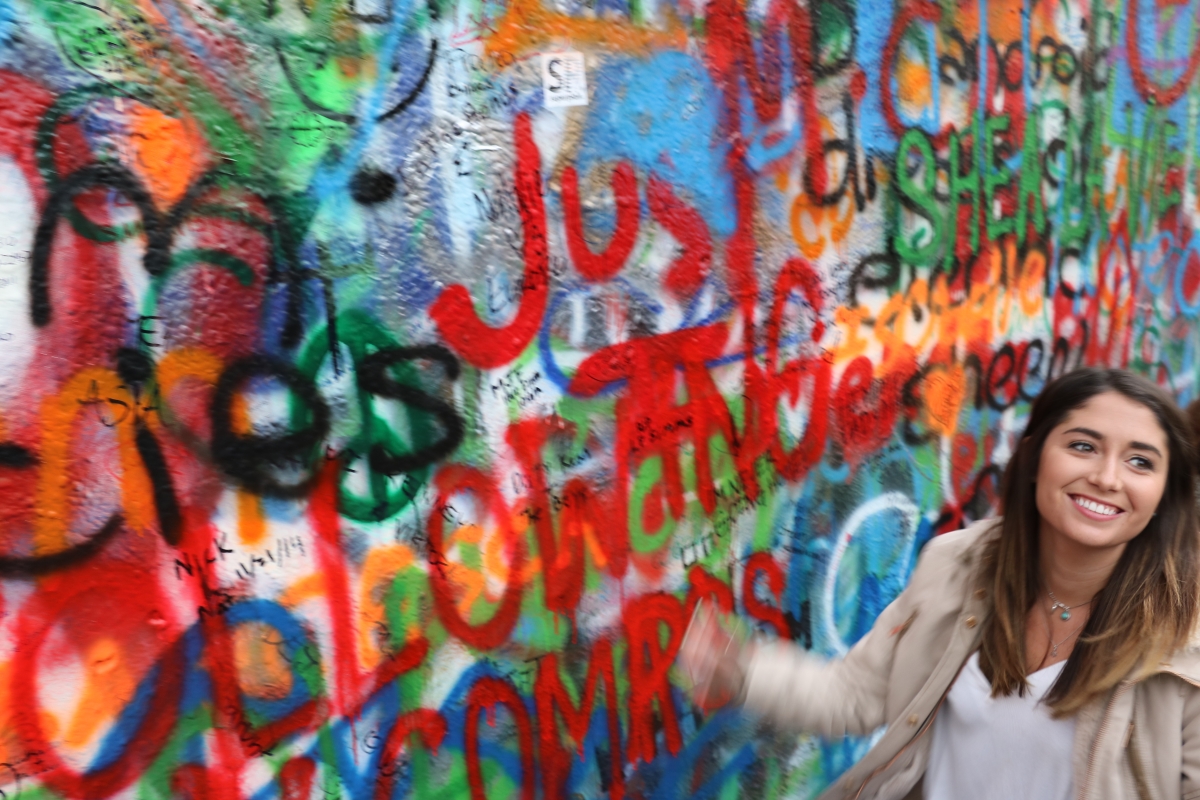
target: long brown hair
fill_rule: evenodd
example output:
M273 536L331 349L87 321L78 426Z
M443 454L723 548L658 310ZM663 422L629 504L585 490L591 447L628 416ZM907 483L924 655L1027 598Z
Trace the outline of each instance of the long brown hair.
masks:
M1200 530L1197 522L1194 455L1191 432L1183 414L1166 392L1140 376L1118 369L1085 368L1070 372L1047 384L1032 406L1028 425L1003 475L1001 528L983 552L979 586L991 595L992 611L984 622L979 666L991 682L993 697L1026 692L1026 676L1025 625L1030 608L1041 598L1042 586L1039 561L1039 514L1034 481L1047 435L1072 411L1103 392L1116 392L1152 411L1168 439L1167 482L1156 515L1126 547L1109 580L1093 601L1091 616L1046 700L1057 716L1069 715L1110 689L1137 668L1149 670L1186 643L1196 623L1200 598Z

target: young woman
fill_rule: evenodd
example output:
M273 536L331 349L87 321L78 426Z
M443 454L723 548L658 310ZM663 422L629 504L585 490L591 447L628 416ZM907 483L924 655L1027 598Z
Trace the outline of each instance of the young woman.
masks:
M701 613L685 640L681 659L693 674L713 674L716 686L778 725L832 737L886 730L868 754L821 798L926 798L930 800L1058 800L1102 798L1200 798L1200 650L1188 648L1200 600L1200 552L1191 436L1183 415L1167 395L1149 382L1121 370L1082 369L1049 383L1033 405L1026 430L1006 470L1002 491L1003 517L935 538L925 546L909 585L843 660L822 661L786 641L733 648L723 631Z

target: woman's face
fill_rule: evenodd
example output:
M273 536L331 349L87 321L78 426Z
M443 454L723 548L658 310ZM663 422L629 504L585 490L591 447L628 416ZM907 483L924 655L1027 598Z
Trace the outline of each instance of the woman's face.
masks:
M1062 537L1078 545L1101 549L1122 547L1144 530L1163 497L1169 464L1167 436L1150 409L1111 390L1097 395L1071 412L1049 434L1042 450L1037 474L1036 501L1041 520L1041 534Z

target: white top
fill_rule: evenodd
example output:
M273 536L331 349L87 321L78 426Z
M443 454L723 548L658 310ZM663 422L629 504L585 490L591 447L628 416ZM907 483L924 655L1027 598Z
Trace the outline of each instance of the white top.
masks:
M924 780L924 800L1013 800L1070 800L1073 792L1072 757L1075 719L1052 719L1049 708L1040 702L1066 664L1062 661L1026 676L1031 688L1023 698L1017 694L994 699L976 653L970 657L951 688L933 724L931 752Z

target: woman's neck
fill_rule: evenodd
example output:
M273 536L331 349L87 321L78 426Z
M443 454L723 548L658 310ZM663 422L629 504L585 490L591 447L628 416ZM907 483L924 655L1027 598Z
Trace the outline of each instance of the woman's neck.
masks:
M1104 588L1124 551L1126 544L1103 548L1090 547L1066 538L1049 533L1043 529L1039 538L1039 559L1042 576L1046 590L1053 591L1057 600L1069 606L1086 603Z

